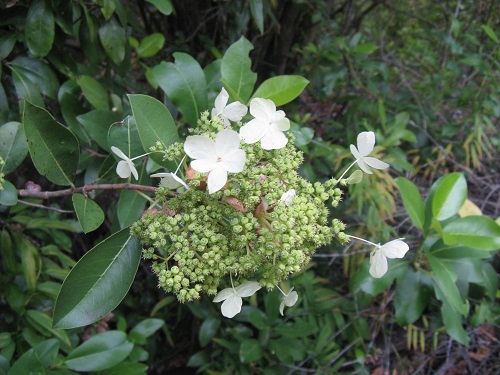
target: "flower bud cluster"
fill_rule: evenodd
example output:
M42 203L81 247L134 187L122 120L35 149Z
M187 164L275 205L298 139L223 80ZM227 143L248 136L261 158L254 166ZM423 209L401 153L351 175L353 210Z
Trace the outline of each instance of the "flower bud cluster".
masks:
M195 172L186 181L190 189L180 194L173 194L171 190L160 187L157 191L156 199L160 206L149 209L132 228L132 233L139 238L144 248L143 257L153 262L152 268L159 280L159 285L167 291L174 293L181 302L197 299L201 293L215 296L221 282L230 274L239 278L256 280L260 285L270 290L293 274L301 271L318 248L331 242L334 236L345 241L344 226L338 219L333 219L331 227L327 202L336 208L343 193L330 182L326 184L308 182L297 173L303 159L302 151L295 149L293 135L288 135L288 144L281 149L265 150L257 143L250 144L242 143L241 148L246 153L246 163L243 172L230 174L225 187L211 194L206 189L206 174ZM192 133L214 139L216 134L225 127L223 121L217 116L210 120L207 112L202 114L197 127ZM176 143L166 149L166 158L179 160L182 156L182 144ZM284 193L288 193L288 198L282 201ZM294 196L289 194L293 188Z

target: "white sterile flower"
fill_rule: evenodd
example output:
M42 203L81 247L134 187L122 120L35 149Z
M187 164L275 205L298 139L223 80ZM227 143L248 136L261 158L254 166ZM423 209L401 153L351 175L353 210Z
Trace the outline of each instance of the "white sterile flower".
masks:
M373 151L375 143L375 134L371 131L367 132L362 132L358 135L357 140L357 147L351 144L350 147L351 152L356 159L357 164L362 170L368 174L372 174L370 167L377 169L386 169L390 165L373 157L367 156Z
M292 206L293 204L293 199L296 195L295 189L291 189L281 195L280 201L285 202L283 203L287 206Z
M239 148L240 140L238 133L232 130L224 129L217 134L215 141L203 136L196 135L187 137L184 145L184 149L187 155L192 158L191 167L196 171L202 173L209 173L207 181L209 194L219 191L226 184L228 172L233 173L237 173L243 170L246 159L246 155L244 151Z
M169 189L176 189L181 186L183 186L188 190L189 190L189 186L179 177L174 173L169 172L167 173L156 173L151 175L151 177L156 177L161 178L160 185L165 187Z
M119 161L116 170L117 174L122 178L129 178L131 174L133 175L136 180L138 180L138 173L132 160L128 157L118 148L114 146L110 146L113 153L114 153L123 160Z
M293 286L288 293L289 294L284 294L282 291L283 295L284 295L280 305L280 313L283 317L283 311L285 306L290 307L294 305L297 301L298 300L298 296L297 292L293 291Z
M378 278L382 277L386 273L388 269L387 258L393 259L394 258L403 258L406 253L409 249L408 245L400 239L396 239L398 240L393 240L381 246L376 244L376 248L371 252L370 257L370 267L369 272L373 277Z
M218 116L222 119L225 127L230 127L230 121L239 122L246 114L248 109L245 105L239 102L234 102L226 105L229 99L229 95L224 87L222 89L218 96L217 95L214 105L216 106L212 110L211 114L212 118Z
M224 301L221 306L221 311L223 315L228 318L232 318L241 311L242 303L242 297L247 297L251 296L261 288L260 283L253 281L248 281L235 288L233 287L224 289L217 294L212 302L219 302Z
M285 114L282 110L276 111L276 107L273 101L268 99L254 98L250 103L250 114L255 117L240 129L240 135L244 142L252 144L260 140L262 149L270 150L284 148L289 139L282 133L290 129L290 122L285 116Z

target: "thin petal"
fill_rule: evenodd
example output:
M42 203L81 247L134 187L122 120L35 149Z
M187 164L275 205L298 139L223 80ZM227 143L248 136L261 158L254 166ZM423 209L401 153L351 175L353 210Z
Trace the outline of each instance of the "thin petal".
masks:
M370 256L370 267L369 272L372 277L379 278L383 276L387 271L388 269L387 260L386 258L379 249L373 252Z
M269 122L272 121L272 117L276 111L276 106L272 100L259 98L254 98L250 103L250 114L256 118Z
M129 158L118 148L114 146L111 146L111 149L113 153L114 153L122 159L125 160L129 160Z
M234 173L238 173L243 171L246 159L246 155L244 151L240 149L236 149L224 155L224 157L221 162L222 166L227 172Z
M357 163L360 168L366 173L369 174L373 174L373 173L369 167L365 162L363 157L361 157L357 159Z
M290 129L290 123L289 119L285 118L283 118L278 121L274 121L273 124L274 128L275 128L280 131L286 131Z
M188 190L190 189L188 185L179 177L175 174L172 174L172 178L177 181L177 182L183 186Z
M218 164L216 160L204 159L202 160L193 160L190 165L196 171L202 173L206 173L212 171L217 165Z
M169 189L175 189L182 185L183 184L179 182L177 175L176 177L173 173L159 173L151 175L151 177L160 177L162 178L160 184L160 185Z
M213 300L213 302L220 302L230 297L230 296L235 294L235 290L232 288L225 288L218 293Z
M227 102L229 98L229 94L227 92L224 87L223 87L221 91L217 97L216 97L214 105L214 109L212 112L212 117L213 117L222 113ZM215 116L214 114L215 111Z
M222 112L222 116L225 117L230 120L236 122L240 121L246 114L248 110L248 108L243 104L239 102L234 102L232 103L231 103L227 106L225 108Z
M252 144L262 139L262 138L267 132L269 128L269 124L259 119L254 119L249 121L246 125L242 126L239 133L241 138L245 143Z
M376 158L372 157L364 157L363 159L366 164L373 168L378 169L385 169L389 168L389 164L386 163Z
M210 172L208 176L207 183L209 194L215 193L224 187L227 182L227 171L219 164L212 170Z
M290 307L294 305L297 302L298 298L298 293L294 291L290 290L290 291L284 300L286 305L286 306Z
M361 156L366 156L370 154L373 150L375 143L375 134L371 131L367 131L369 132L362 132L358 135L357 140L357 147Z
M209 138L202 136L197 135L193 136L188 136L184 144L184 150L188 156L194 159L216 159L217 157L215 150L215 142Z
M362 157L359 152L357 148L352 143L350 146L350 150L356 160L361 158Z
M266 150L280 149L286 146L288 139L283 132L273 129L275 128L270 128L268 132L261 140L261 147Z
M251 296L260 289L261 289L261 285L257 282L253 281L248 281L244 283L235 288L237 293L240 297L247 297Z
M217 157L224 159L224 155L234 150L239 149L240 142L240 138L237 132L229 129L225 129L218 132L216 136L215 145L216 153Z
M129 178L131 173L131 171L128 163L124 160L120 161L119 160L116 170L117 174L122 178Z
M283 299L280 304L279 310L281 315L283 316L284 315L283 312L285 305L285 299Z
M233 317L241 311L242 303L242 299L237 295L232 295L224 301L222 305L221 304L221 309L222 315L228 318L232 318Z
M127 163L129 166L130 171L136 180L138 180L139 179L137 170L136 170L135 166L132 161L127 161Z
M406 253L409 249L409 247L406 243L399 239L395 240L393 240L383 245L379 250L385 257L390 258L403 258Z

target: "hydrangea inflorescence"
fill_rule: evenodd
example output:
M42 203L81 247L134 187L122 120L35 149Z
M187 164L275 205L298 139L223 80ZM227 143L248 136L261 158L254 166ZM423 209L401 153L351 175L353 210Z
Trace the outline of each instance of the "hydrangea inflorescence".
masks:
M237 280L236 285L256 282L270 291L293 274L301 271L319 247L330 243L335 236L342 244L351 239L343 232L345 225L337 218L329 218L329 206L337 207L342 197L342 191L337 185L351 183L349 179L331 179L324 183L311 183L300 176L297 170L303 161L303 153L294 147L294 138L282 124L286 115L262 99L252 99L267 111L268 121L262 116L257 121L262 134L262 143L255 137L248 140L253 120L246 124L238 122L230 130L227 123L232 117L222 117L212 110L212 119L205 111L184 144L176 143L165 150L165 160L184 161L185 154L191 157L190 167L186 161L174 174L176 181L183 177L187 187L172 191L172 185L160 184L156 194L156 204L132 227L132 231L140 240L144 248L143 257L153 261L152 269L157 274L160 286L168 292L174 293L181 302L199 299L201 294L215 295L231 276L231 294L238 294L232 280ZM225 307L227 316L233 316L242 307L238 300L238 304L231 304L231 308ZM274 133L287 138L276 143L266 137ZM297 299L294 291L293 298L287 297L286 306L292 306ZM229 298L220 292L213 302L219 302ZM244 128L245 136L236 133Z

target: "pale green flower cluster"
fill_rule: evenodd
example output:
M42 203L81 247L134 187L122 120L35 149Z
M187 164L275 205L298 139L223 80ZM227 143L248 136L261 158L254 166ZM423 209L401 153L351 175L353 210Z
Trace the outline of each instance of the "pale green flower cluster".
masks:
M181 302L189 301L200 297L200 293L216 295L221 281L231 275L241 281L252 279L269 290L292 275L302 270L318 247L330 243L335 235L343 243L349 238L341 231L345 228L338 218L329 223L328 202L336 208L342 196L342 191L335 187L337 181L331 180L324 184L318 183L312 184L298 175L298 169L303 160L302 152L295 149L293 136L288 135L286 145L278 149L262 149L260 142L240 144L246 156L245 166L241 172L228 174L227 185L211 194L207 189L207 174L187 170L185 181L190 188L178 193L160 186L156 198L161 208L151 209L133 226L132 231L140 240L144 248L144 258L153 260L153 271L157 274L160 286L176 295ZM194 134L215 140L217 134L227 127L219 117L208 118L208 113L203 113ZM166 157L178 161L183 157L182 149L177 143L165 150Z
M370 274L378 279L388 271L387 258L402 258L410 247L400 239L381 245L344 233L345 225L337 218L332 218L330 223L328 205L336 209L342 198L343 192L338 186L359 183L363 177L363 173L372 174L372 169L388 169L388 164L370 156L375 147L375 133L370 131L359 133L356 146L351 144L350 149L355 159L339 178L312 184L298 175L298 169L303 160L303 154L294 147L294 137L288 133L290 122L282 110L278 110L270 99L252 98L248 111L253 118L245 123L240 122L247 114L247 107L239 102L228 103L229 95L223 88L216 100L210 120L208 112L202 113L196 129L190 129L191 135L183 142L174 143L165 150L158 144L149 151L164 153L164 160L177 162L178 166L174 172L155 173L150 177L161 178L155 201L150 208L132 228L132 233L138 237L143 245L145 259L151 259L161 287L175 294L181 302L198 299L201 293L216 295L212 302L221 303L221 313L230 319L241 311L243 298L251 296L263 287L271 290L277 287L282 294L280 312L298 302L298 293L292 289L285 293L278 285L291 275L301 271L318 248L331 242L334 238L342 244L355 239L375 247L370 256ZM117 174L123 178L138 177L133 161L115 146L111 148L121 160L117 167ZM220 284L229 275L231 287L218 291ZM348 171L356 164L361 168L344 179ZM233 277L237 280L235 288Z

